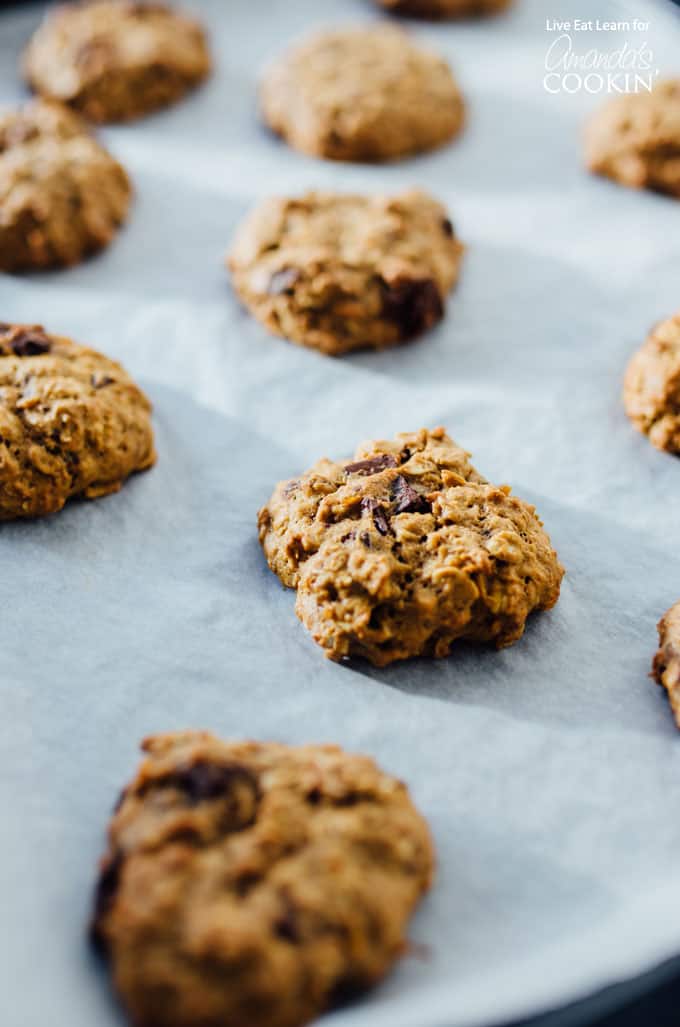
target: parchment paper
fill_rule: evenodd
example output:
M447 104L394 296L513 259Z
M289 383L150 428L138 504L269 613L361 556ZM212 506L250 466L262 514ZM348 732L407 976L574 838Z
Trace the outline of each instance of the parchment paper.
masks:
M556 1006L643 971L680 951L680 741L662 692L647 679L660 614L680 596L680 462L655 451L629 427L618 396L625 361L654 322L679 307L680 207L667 199L617 188L581 171L579 134L583 116L604 97L544 92L545 18L594 15L586 0L522 0L508 17L460 26L409 26L449 56L469 99L469 125L459 142L431 156L383 168L328 164L292 153L257 126L253 96L261 64L310 27L373 18L363 0L195 2L210 27L217 59L216 74L205 88L173 111L101 133L134 177L137 196L130 224L104 255L68 272L0 278L1 319L38 321L122 359L155 400L159 464L110 498L72 505L56 518L0 528L0 659L3 837L0 1007L7 1027L112 1027L123 1022L83 935L109 807L137 761L136 742L147 733L188 726L207 727L226 736L331 741L374 754L387 769L405 778L432 825L439 854L439 880L413 921L411 935L430 955L407 958L373 995L323 1021L349 1027L482 1027ZM536 503L568 572L557 609L534 619L521 643L501 653L463 647L445 662L416 661L382 670L328 663L293 616L294 599L266 568L257 544L254 513L278 479L295 474L321 455L349 455L358 440L443 422L486 475ZM220 262L234 226L257 197L314 186L381 191L422 184L444 199L468 248L462 281L443 324L420 342L386 353L331 360L270 337L236 305ZM648 17L650 43L660 68L672 71L680 27L669 4L603 2L599 15ZM0 13L0 100L20 100L14 57L38 20L41 4Z

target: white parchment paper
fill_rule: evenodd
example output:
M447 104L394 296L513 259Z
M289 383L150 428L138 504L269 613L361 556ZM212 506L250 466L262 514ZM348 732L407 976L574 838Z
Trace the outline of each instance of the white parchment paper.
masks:
M112 498L71 506L56 518L0 527L0 660L3 832L0 1008L7 1027L112 1027L123 1022L83 935L108 809L137 761L136 742L147 733L188 726L207 727L226 736L331 741L368 752L408 781L435 834L440 864L438 882L413 921L412 938L430 949L427 958L406 958L376 993L327 1019L338 1027L483 1027L559 1005L639 972L680 951L680 742L662 693L647 679L660 614L680 596L680 462L652 449L627 423L618 395L625 362L653 322L680 307L680 204L592 179L582 171L579 134L583 119L604 97L545 93L546 18L635 17L651 22L646 39L661 71L677 70L680 23L670 3L521 0L508 16L471 24L408 27L448 55L469 100L469 125L458 143L426 157L386 167L329 164L296 154L264 132L255 118L255 86L261 65L311 27L372 19L376 14L363 0L195 0L212 33L217 67L210 84L181 105L156 117L101 133L132 174L137 194L129 225L104 255L70 271L0 279L1 319L38 322L107 351L141 379L155 402L159 463ZM255 512L278 479L297 473L322 454L346 456L358 440L443 422L486 475L536 503L568 572L557 609L534 620L521 643L501 653L463 647L448 661L416 661L382 670L326 662L293 616L294 599L265 567L255 536ZM462 280L442 325L419 342L393 351L333 361L270 337L236 305L220 262L235 224L258 197L315 186L379 192L422 185L445 200L467 249ZM15 57L40 17L40 3L0 12L0 101L21 100ZM593 34L575 38L575 48L613 50L625 36Z

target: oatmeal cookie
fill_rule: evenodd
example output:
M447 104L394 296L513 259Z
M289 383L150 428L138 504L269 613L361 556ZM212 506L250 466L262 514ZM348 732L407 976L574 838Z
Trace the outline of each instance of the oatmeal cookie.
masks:
M655 326L642 346L632 357L627 368L624 381L623 398L626 412L635 427L648 437L656 448L680 455L680 313Z
M108 852L103 859L95 903L94 937L109 959L115 986L137 1027L293 1027L307 1022L347 995L369 987L383 976L405 947L404 934L410 913L432 880L434 856L429 832L402 783L385 774L366 756L347 754L336 746L225 742L205 732L189 731L146 739L146 757L133 781L124 789L110 824Z
M377 5L390 12L416 17L433 18L455 18L478 17L495 14L508 8L514 0L376 0Z
M93 137L82 120L63 106L35 100L20 110L0 117L0 271L19 271L72 265L107 245L127 216L132 190L125 170Z
M444 208L424 191L411 190L389 197L369 197L331 193L309 193L300 198L274 198L261 203L238 230L228 261L235 290L245 305L269 330L299 344L333 355L361 348L380 349L414 337L435 324L443 315L445 298L458 278L463 249Z
M28 45L23 63L25 77L35 92L71 105L95 122L123 121L138 117L175 102L204 79L210 71L210 57L204 32L200 24L189 16L178 13L165 3L144 3L133 0L82 0L63 4L50 11Z
M463 99L449 67L442 57L413 43L405 33L388 25L322 32L294 48L268 70L261 85L261 109L267 125L295 148L311 155L346 161L386 161L433 149L452 139L461 130L464 118Z
M66 338L46 333L40 326L1 324L0 329L0 521L44 515L60 510L71 497L96 498L118 490L130 474L150 467L155 459L149 402L119 364Z
M647 188L680 198L680 80L665 80L657 85L651 93L643 92L621 95L607 102L590 122L586 136L586 159L589 170L633 188Z
M520 639L531 611L550 609L558 600L563 570L533 507L510 494L510 488L488 484L469 463L468 454L449 439L442 427L363 444L350 462L322 460L298 478L280 483L258 517L259 535L268 564L286 586L297 589L296 613L330 659L360 656L379 666L418 655L446 656L459 638L504 647Z
M653 661L652 676L666 691L676 723L680 729L680 602L673 605L664 615L658 623L659 647Z

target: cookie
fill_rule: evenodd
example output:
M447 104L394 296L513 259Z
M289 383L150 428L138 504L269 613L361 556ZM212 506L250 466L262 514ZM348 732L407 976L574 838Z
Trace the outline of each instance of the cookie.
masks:
M267 125L296 149L315 156L348 161L386 161L430 150L452 139L463 128L464 102L447 62L438 55L413 43L406 34L391 26L379 26L323 32L298 45L270 68L261 85L261 110Z
M680 198L680 80L667 80L658 84L653 91L622 95L608 102L594 117L588 127L586 138L586 160L590 170L630 187L650 189Z
M333 356L361 348L380 349L414 337L434 325L443 316L445 299L458 277L463 250L444 208L425 192L411 190L388 198L311 192L298 199L278 198L267 200L254 210L238 231L228 261L235 290L244 304L271 332Z
M149 468L155 461L149 402L120 365L97 352L59 336L46 333L40 326L2 324L0 328L0 521L44 515L60 510L70 498L78 496L92 499L117 491L131 473Z
M673 605L664 615L658 623L659 648L655 655L652 668L652 676L666 691L677 726L680 728L680 602Z
M498 13L508 8L514 0L376 0L377 5L390 12L416 17L442 18L479 17Z
M203 28L194 18L178 13L164 3L142 3L131 0L84 0L61 5L50 11L32 38L24 54L23 67L26 80L35 92L71 105L95 122L123 121L139 117L175 102L204 79L210 71L210 57Z
M445 657L458 639L490 643L500 648L520 639L530 612L552 608L559 596L563 570L533 507L510 494L510 488L490 485L471 465L467 454L439 427L360 445L351 461L321 460L298 478L280 483L258 516L259 536L268 564L286 586L297 589L296 613L329 658L363 657L378 666L419 655Z
M109 849L102 862L93 921L94 938L110 961L115 986L136 1027L293 1027L378 981L404 949L407 920L433 874L433 849L427 826L414 807L403 784L382 772L371 759L328 745L287 746L273 743L225 742L205 732L189 731L150 738L142 744L147 756L133 781L123 791L109 827Z
M642 346L633 356L628 365L624 380L623 399L626 412L636 429L646 435L656 448L680 455L680 312L667 320L655 326Z
M79 117L60 105L35 100L19 111L0 116L0 271L18 271L72 265L107 245L127 216L132 190L125 170L91 135Z

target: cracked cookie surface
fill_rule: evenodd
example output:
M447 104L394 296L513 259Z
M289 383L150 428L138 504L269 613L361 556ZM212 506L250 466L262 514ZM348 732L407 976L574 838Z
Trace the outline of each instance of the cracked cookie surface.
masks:
M72 265L107 245L127 216L132 190L125 170L93 137L80 117L60 105L35 100L18 111L0 116L0 270L10 272Z
M471 465L467 455L439 427L360 445L352 461L322 460L298 478L280 483L258 516L259 536L268 563L284 585L297 589L296 614L331 659L360 656L379 666L418 655L447 656L453 643L460 639L506 646L520 639L531 611L550 609L558 600L563 570L533 507L511 495L509 488L490 485Z
M677 726L680 728L680 601L671 606L658 623L659 646L653 661L652 676L666 691Z
M638 431L647 435L656 448L680 455L680 313L655 326L642 346L631 358L625 374L623 393L624 406L628 416Z
M35 92L71 105L93 121L102 122L129 120L174 103L203 80L210 72L210 57L203 29L197 21L163 3L142 3L131 0L84 0L61 5L50 11L25 50L23 64L25 77Z
M315 156L348 161L385 161L430 150L452 139L462 128L464 117L463 99L448 65L442 57L413 43L407 34L389 25L323 32L298 45L272 66L263 79L260 92L262 114L268 126L296 149Z
M417 17L434 18L480 17L497 13L508 8L514 0L376 0L377 5L390 12Z
M46 333L40 326L0 324L0 521L40 516L56 512L72 497L96 498L118 490L131 473L149 468L155 460L149 402L120 365L93 350L78 345L66 338Z
M680 198L680 79L661 81L650 93L642 92L623 95L611 100L592 118L586 133L586 160L590 170L630 187L650 189Z
M443 315L445 298L458 278L463 249L442 205L421 190L410 190L387 198L331 193L309 193L299 198L274 198L260 203L238 230L228 260L234 288L245 305L270 331L297 343L334 355L361 348L383 348L410 339L434 325Z
M136 776L123 792L110 823L108 851L102 862L93 923L94 937L109 958L115 986L137 1027L292 1027L306 1022L351 992L363 990L382 977L405 946L405 929L412 910L432 879L434 856L429 832L402 783L382 772L369 757L349 754L334 746L224 742L205 732L190 731L148 738L143 746L147 755Z

